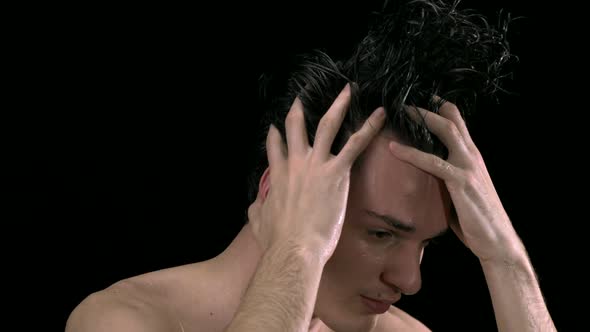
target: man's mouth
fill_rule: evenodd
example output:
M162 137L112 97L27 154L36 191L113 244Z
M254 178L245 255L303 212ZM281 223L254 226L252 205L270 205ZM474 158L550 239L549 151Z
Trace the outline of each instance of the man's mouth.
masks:
M361 294L361 299L362 301L366 306L369 310L371 312L375 314L381 314L387 311L395 300L389 301L378 300L366 297L362 295Z

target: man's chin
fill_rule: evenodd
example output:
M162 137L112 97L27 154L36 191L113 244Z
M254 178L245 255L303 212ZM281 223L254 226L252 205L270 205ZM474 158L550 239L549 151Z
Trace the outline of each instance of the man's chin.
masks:
M322 322L333 331L340 332L368 332L373 330L377 324L378 319L380 315L371 315L361 314L353 315L347 314L349 315L324 314L326 315L318 315Z

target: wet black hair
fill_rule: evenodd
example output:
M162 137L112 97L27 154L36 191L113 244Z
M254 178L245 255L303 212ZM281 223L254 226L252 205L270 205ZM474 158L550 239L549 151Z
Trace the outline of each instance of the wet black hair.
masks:
M350 108L332 147L332 153L337 154L347 139L367 118L378 106L384 106L387 114L387 127L393 130L403 141L424 151L446 158L447 151L443 144L425 128L412 121L402 109L404 105L423 107L437 113L442 102L446 100L455 103L464 116L473 112L479 97L494 98L501 92L503 79L511 75L510 66L519 59L511 53L507 36L511 21L510 14L499 13L496 26L489 24L485 16L471 9L459 9L460 1L424 0L385 1L380 11L371 13L371 23L366 34L347 57L335 59L321 50L314 50L297 56L293 66L283 72L264 73L260 80L262 106L266 109L262 119L262 129L258 147L259 161L249 179L249 202L255 199L261 174L268 165L265 148L266 134L271 123L278 128L285 139L285 118L295 98L299 97L303 104L309 142L313 144L315 131L320 120L347 82L352 84L352 98ZM438 103L432 99L435 95L443 98Z

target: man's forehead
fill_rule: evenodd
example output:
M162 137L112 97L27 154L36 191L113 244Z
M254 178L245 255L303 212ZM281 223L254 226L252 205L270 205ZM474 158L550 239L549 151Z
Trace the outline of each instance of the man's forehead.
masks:
M450 208L450 198L443 181L413 165L399 159L391 153L388 146L392 139L398 139L389 133L389 135L378 135L369 145L353 181L358 197L374 210L408 220L413 218L424 219L446 219Z
M401 142L400 138L391 132L383 131L372 140L364 151L361 163L361 168L370 173L383 173L380 175L385 175L391 171L395 173L406 172L419 176L429 175L429 174L408 163L397 158L389 149L389 144L392 140L397 142Z

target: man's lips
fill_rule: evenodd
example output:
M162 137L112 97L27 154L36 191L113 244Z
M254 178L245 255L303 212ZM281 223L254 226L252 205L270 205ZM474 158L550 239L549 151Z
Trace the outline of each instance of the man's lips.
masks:
M397 299L385 300L378 300L361 295L362 302L369 308L371 312L377 314L381 314L385 312L390 308L391 304L397 301Z

